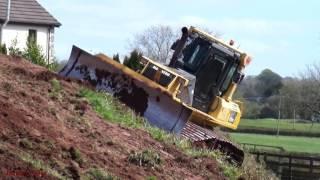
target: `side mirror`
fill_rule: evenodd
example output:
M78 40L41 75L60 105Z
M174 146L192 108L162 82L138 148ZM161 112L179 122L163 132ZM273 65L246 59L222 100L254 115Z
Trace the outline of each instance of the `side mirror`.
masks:
M241 83L245 76L242 72L237 71L234 76L233 78L233 82L239 84Z
M172 43L171 50L176 50L176 48L181 40L182 39L184 38L182 37L187 37L188 35L188 28L186 27L184 27L180 30L182 31L182 35L181 39L177 39L173 44Z
M172 50L176 50L176 48L180 40L178 39L172 44L171 49Z

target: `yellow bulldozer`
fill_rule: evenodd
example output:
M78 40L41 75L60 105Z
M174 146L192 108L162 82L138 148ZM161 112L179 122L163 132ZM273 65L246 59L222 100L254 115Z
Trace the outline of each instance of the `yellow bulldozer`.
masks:
M94 56L75 46L73 47L69 61L59 74L65 77L69 77L88 81L98 90L110 93L131 108L137 113L147 119L150 124L169 132L188 139L198 146L205 146L210 149L218 149L228 154L233 161L241 164L244 156L243 151L230 141L214 131L212 127L219 126L236 129L240 121L242 109L242 104L238 101L233 101L232 97L238 85L244 77L243 69L250 63L251 59L247 54L209 34L201 30L194 27L186 28L185 26L182 30L182 36L172 46L173 53L169 65L163 65L143 56L139 61L139 65L134 69L129 68L115 61L103 54L99 54Z

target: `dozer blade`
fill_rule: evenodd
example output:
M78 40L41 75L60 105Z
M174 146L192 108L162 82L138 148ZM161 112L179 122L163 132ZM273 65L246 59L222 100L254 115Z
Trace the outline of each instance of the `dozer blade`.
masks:
M174 100L170 94L158 85L149 79L117 62L103 55L97 57L86 52L75 46L73 46L72 52L69 60L66 66L58 73L62 76L88 81L99 91L104 91L110 93L131 108L137 113L143 116L148 120L150 124L170 132L177 134L179 134L185 126L192 112L193 111L184 106L179 102Z

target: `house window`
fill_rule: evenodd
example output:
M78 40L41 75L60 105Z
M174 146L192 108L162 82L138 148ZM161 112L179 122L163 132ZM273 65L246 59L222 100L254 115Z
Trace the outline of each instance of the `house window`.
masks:
M29 29L28 40L28 42L34 41L32 42L37 42L37 31L33 29Z

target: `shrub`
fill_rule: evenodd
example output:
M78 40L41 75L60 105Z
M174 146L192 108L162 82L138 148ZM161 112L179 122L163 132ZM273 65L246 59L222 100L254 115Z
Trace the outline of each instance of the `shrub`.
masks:
M42 52L42 48L35 42L37 41L30 39L32 40L27 41L26 46L23 53L23 57L33 63L42 66L47 67L46 59Z
M125 56L123 64L128 67L136 71L137 70L141 69L142 67L140 63L139 62L142 57L142 53L138 52L137 50L133 50L130 54L130 57Z
M0 54L5 54L6 56L7 52L6 44L2 44L2 46L0 43Z

